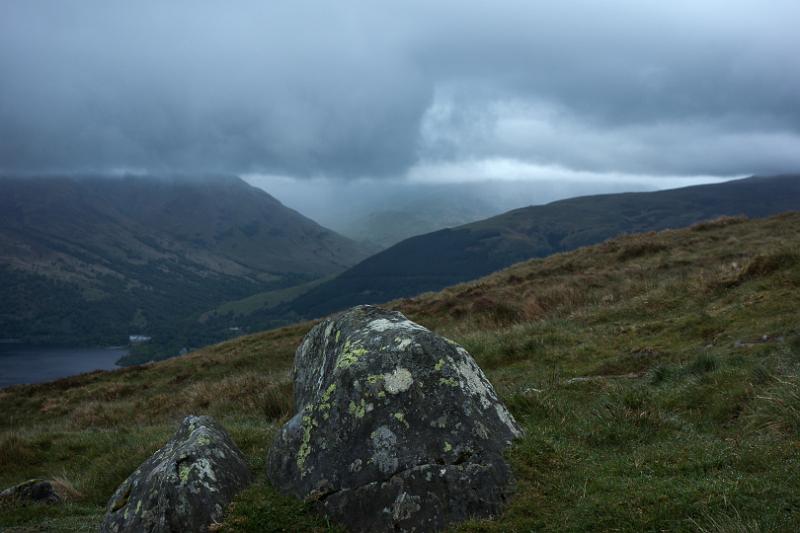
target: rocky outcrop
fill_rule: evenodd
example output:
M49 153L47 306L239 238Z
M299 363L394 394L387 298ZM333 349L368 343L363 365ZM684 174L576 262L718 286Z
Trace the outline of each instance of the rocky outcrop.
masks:
M471 517L497 515L509 493L512 473L501 455L514 438L522 432L473 358L462 347L405 318L402 314L362 305L318 324L305 338L296 353L294 368L295 416L281 429L268 456L268 476L279 490L315 502L329 517L356 531L432 531Z
M209 524L220 521L228 504L238 492L249 484L251 475L244 457L223 428L208 416L187 416L175 436L122 483L108 502L106 515L101 527L102 532L205 532Z
M0 502L5 503L17 503L21 504L32 503L45 503L50 504L63 502L62 498L55 489L51 481L39 479L32 479L4 490L0 492Z

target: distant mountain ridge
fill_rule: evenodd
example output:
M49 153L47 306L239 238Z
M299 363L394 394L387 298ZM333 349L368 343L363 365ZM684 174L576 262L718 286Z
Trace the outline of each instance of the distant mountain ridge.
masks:
M262 190L232 176L180 177L130 177L80 177L0 178L0 298L4 303L0 316L0 338L13 338L33 342L86 343L123 342L130 331L165 336L169 327L180 331L182 321L225 302L261 291L291 286L342 271L368 254L362 246L323 227L284 205Z
M520 261L597 243L624 233L646 232L686 226L699 221L725 215L742 215L760 217L791 210L800 210L800 174L768 177L754 177L715 184L652 192L612 194L581 197L518 209L481 221L410 238L370 257L331 280L314 288L283 307L281 312L307 318L320 316L359 303L377 303L430 291L480 277Z

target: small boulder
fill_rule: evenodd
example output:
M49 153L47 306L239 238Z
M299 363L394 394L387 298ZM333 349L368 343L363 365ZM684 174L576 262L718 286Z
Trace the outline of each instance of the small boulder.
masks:
M486 517L498 514L509 494L512 476L502 453L522 431L497 395L482 371L465 349L396 313L371 306L360 306L318 324L306 336L297 351L294 364L294 416L279 432L268 455L268 477L279 490L313 502L329 517L355 531L431 531L471 517Z
M0 502L7 503L18 503L22 504L31 503L46 503L48 504L61 503L63 500L54 487L51 481L39 479L32 479L6 489L0 492Z
M235 495L249 484L252 477L243 455L232 441L223 427L207 416L187 416L172 439L145 462L119 486L109 501L105 517L101 527L101 532L197 532L206 531L209 525L222 519L225 509Z

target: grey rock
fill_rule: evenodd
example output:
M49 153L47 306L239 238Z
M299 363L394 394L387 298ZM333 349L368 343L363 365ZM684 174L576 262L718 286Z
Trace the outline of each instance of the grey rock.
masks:
M53 485L50 481L38 479L32 479L6 489L0 492L0 502L25 504L31 502L52 504L57 503L61 503L62 499L56 491Z
M466 518L497 516L511 491L512 475L502 455L513 439L521 435L521 429L496 394L483 372L464 348L393 312L370 306L360 306L318 324L309 332L296 352L294 367L294 416L279 432L268 455L268 477L280 491L314 502L327 516L355 531L436 531Z
M119 486L109 501L105 517L101 527L101 532L205 532L210 524L221 521L226 508L235 495L249 484L252 478L244 457L223 428L208 416L187 416L174 437L144 463Z

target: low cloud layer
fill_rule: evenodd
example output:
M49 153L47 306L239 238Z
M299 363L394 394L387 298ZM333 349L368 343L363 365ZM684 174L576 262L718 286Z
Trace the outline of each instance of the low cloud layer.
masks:
M94 171L185 172L227 172L308 177L434 180L447 178L490 179L504 169L523 175L552 171L581 176L696 177L788 172L800 170L800 71L797 67L799 5L795 0L650 2L631 0L536 3L507 0L492 2L421 1L235 2L65 0L50 2L7 0L0 4L0 171L17 173Z

